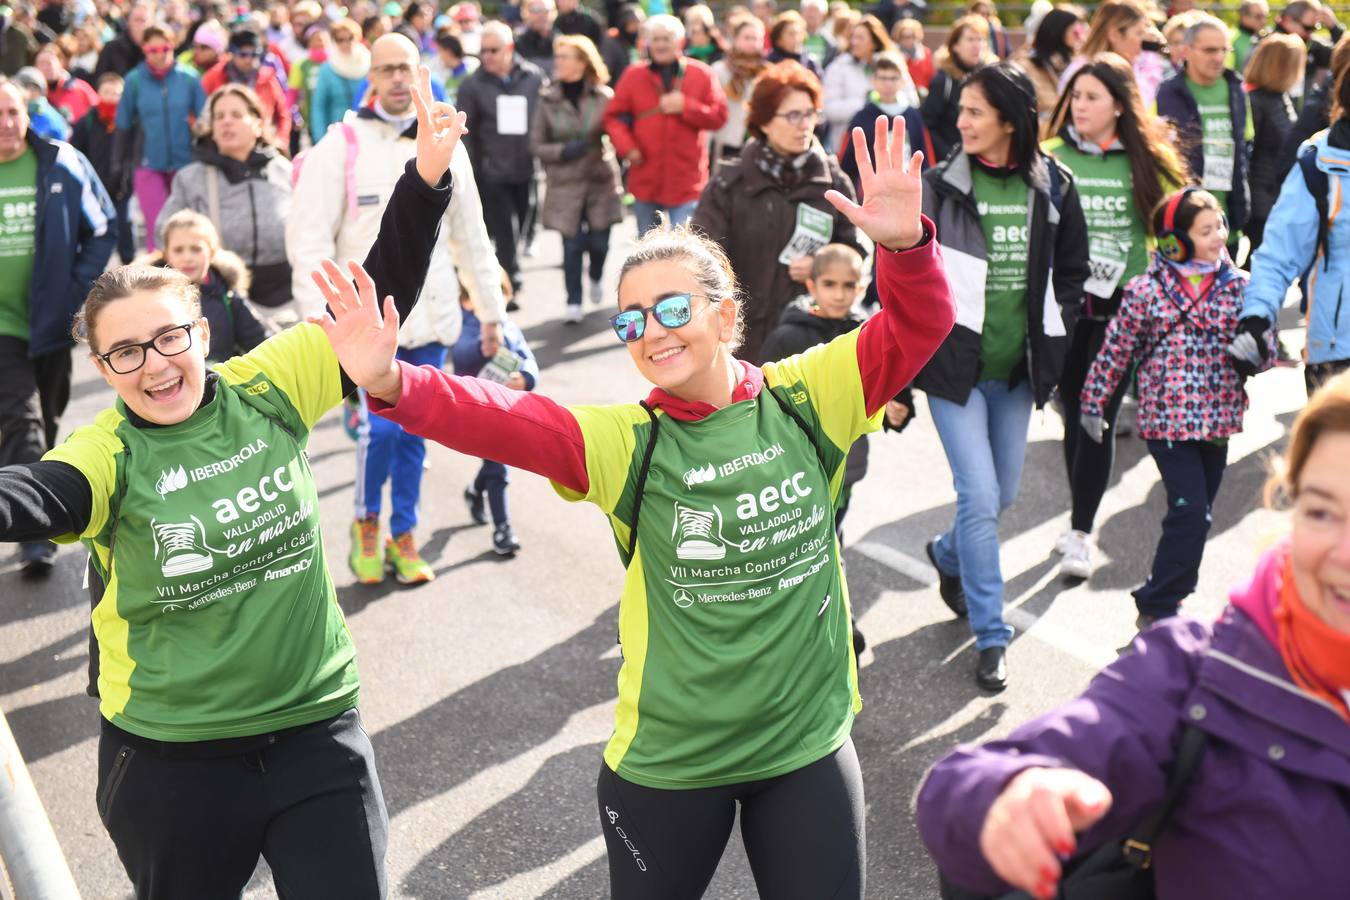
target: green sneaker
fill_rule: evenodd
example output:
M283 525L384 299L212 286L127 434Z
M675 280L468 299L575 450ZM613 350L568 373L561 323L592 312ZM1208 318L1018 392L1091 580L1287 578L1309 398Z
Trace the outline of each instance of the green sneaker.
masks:
M434 570L420 557L410 532L405 533L385 540L385 567L394 574L396 579L400 584L417 584L432 581L435 577Z
M377 518L364 518L355 520L351 529L352 548L349 558L349 565L358 582L364 584L378 584L384 580L385 559L379 548L380 525Z

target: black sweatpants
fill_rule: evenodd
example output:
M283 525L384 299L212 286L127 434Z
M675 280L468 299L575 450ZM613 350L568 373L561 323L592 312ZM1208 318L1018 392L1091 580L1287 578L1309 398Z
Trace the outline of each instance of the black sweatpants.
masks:
M98 811L141 900L238 900L261 856L268 860L280 900L317 900L383 898L386 894L384 863L389 823L374 765L373 749L354 709L337 717L263 738L260 748L234 755L190 758L194 744L175 747L133 739L104 722L99 745Z
M1101 349L1109 320L1082 318L1076 322L1067 350L1060 383L1060 394L1064 412L1064 431L1063 452L1072 499L1071 528L1088 534L1092 533L1097 512L1109 484L1115 456L1114 428L1130 379L1124 377L1107 404L1104 417L1109 427L1100 445L1090 439L1080 425L1080 396L1089 368Z
M66 349L30 359L28 342L16 337L0 335L0 466L36 462L55 444L60 418L69 402L71 385L71 354Z
M483 179L478 181L486 228L494 244L498 262L507 273L514 287L518 288L520 283L519 267L517 256L521 240L530 217L532 182L510 183L494 182Z
M1304 372L1306 393L1310 397L1328 382L1341 373L1350 370L1350 360L1338 360L1322 363L1305 365Z
M788 774L761 781L704 789L670 790L649 788L626 781L602 764L597 789L602 828L606 839L613 900L695 900L702 897L722 856L740 803L741 833L761 900L862 900L865 883L865 807L861 772L851 738L837 752Z
M1148 581L1133 593L1139 613L1159 618L1175 615L1182 600L1195 590L1198 580L1198 573L1211 523L1212 506L1220 487L1227 460L1227 442L1148 440L1148 447L1159 469L1167 495L1167 509Z

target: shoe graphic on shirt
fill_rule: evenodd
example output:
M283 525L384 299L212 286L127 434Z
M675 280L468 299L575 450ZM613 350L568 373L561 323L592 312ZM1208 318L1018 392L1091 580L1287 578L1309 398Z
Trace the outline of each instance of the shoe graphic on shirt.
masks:
M719 509L715 507L710 511L699 510L676 501L675 506L676 516L672 536L676 541L676 557L683 560L713 561L724 559L726 554L726 546L721 534L722 517Z
M215 560L206 546L204 529L200 521L194 515L189 522L173 522L157 523L152 520L151 525L155 541L155 558L161 560L162 573L166 577L176 577L208 571Z

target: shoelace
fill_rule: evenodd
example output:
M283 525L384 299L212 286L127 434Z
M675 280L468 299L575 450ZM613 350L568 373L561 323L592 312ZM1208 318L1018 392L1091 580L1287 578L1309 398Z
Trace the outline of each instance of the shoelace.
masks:
M191 523L163 523L154 526L157 538L164 547L166 554L182 551L190 551L195 549L195 529Z
M410 533L406 533L398 538L394 541L395 545L405 560L411 563L417 563L421 561L416 548L414 544Z
M363 520L360 524L360 537L362 549L362 555L367 556L373 556L377 554L378 548L378 526L377 522Z
M681 538L696 537L710 537L713 520L712 513L681 506L677 511L677 522L681 532Z

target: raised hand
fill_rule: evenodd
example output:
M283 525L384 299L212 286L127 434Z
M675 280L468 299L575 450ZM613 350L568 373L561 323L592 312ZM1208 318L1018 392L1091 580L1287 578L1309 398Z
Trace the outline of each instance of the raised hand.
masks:
M428 185L437 186L448 168L456 146L463 134L467 133L465 113L456 110L452 104L434 100L428 67L420 66L418 83L412 86L412 97L417 116L416 163L419 174Z
M324 330L343 370L354 384L364 388L372 395L391 404L396 403L401 393L401 373L394 359L397 351L399 317L392 297L385 297L382 316L376 299L374 282L359 263L349 261L347 267L350 277L332 260L323 260L320 271L313 272L311 276L327 302L329 310L308 320Z
M853 128L852 137L864 201L860 206L838 191L828 191L824 196L829 202L875 242L891 250L909 249L920 241L923 233L920 219L922 195L921 169L923 153L915 151L906 165L903 156L905 120L895 116L893 130L887 128L887 118L879 115L876 124L873 153L869 154L862 128Z

